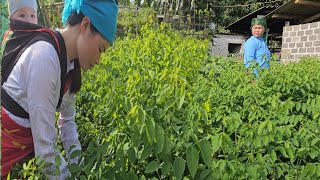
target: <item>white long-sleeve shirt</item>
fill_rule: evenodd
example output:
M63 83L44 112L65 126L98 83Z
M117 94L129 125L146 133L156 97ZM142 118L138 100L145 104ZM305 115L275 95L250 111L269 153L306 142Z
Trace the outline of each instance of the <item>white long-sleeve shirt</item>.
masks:
M48 175L49 179L64 179L71 174L67 167L67 163L59 151L55 150L54 148L58 133L56 126L55 113L60 112L58 120L58 126L60 130L60 138L70 163L78 163L78 158L70 160L69 148L73 145L77 146L72 150L80 150L81 146L78 138L78 134L75 121L75 95L68 92L64 95L60 108L56 109L59 99L61 82L60 78L61 70L58 56L54 48L50 43L43 41L38 41L27 48L18 61L7 80L3 85L6 91L25 111L29 113L29 119L25 119L17 117L7 111L12 120L24 127L31 128L34 144L35 155L48 162L55 164L55 158L57 155L61 157L60 176L56 177ZM55 165L50 168L43 169L46 175L54 171ZM68 60L67 65L67 72L74 68L74 64Z

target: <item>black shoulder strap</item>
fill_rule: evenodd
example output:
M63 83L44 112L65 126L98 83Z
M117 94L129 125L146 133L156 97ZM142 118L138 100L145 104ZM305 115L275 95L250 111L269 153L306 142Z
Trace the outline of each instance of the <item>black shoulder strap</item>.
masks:
M18 35L20 33L19 37L13 37L13 43L15 38L22 43L18 46L10 49L10 45L9 47L5 49L2 64L2 70L6 72L2 72L2 80L1 84L3 84L8 78L12 70L22 54L30 45L38 41L46 41L53 45L58 55L60 63L61 75L60 80L61 78L61 83L60 94L57 109L61 104L64 93L64 85L66 81L67 71L67 61L66 48L64 40L62 36L59 32L50 30L45 28L40 28L44 31L38 31L31 32L31 37L29 33L25 33L17 31ZM1 96L2 94L1 102L2 106L16 116L23 118L29 118L29 114L15 101L9 96L5 90L1 86ZM24 38L24 42L20 40ZM39 28L35 28L35 30L38 30ZM9 50L10 52L5 53ZM6 60L6 55L8 56Z
M61 83L60 90L60 94L58 103L57 108L61 105L64 93L64 86L67 79L67 58L65 42L62 36L59 32L55 31L53 31L55 35L55 37L57 37L58 42L60 46L60 52L57 51L58 53L60 64L61 73L60 77Z

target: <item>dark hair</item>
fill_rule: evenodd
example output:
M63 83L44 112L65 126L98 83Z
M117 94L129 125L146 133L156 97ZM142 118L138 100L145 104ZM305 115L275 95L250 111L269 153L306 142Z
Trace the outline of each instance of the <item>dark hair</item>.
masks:
M81 11L79 14L75 12L71 14L68 18L67 22L70 26L74 26L82 22L83 18L85 17ZM98 32L97 30L92 23L89 24L91 24L90 28L91 28L92 33L96 33Z
M74 69L69 72L69 77L72 80L70 88L70 93L77 93L81 88L81 71L79 61L80 60L76 59L72 61L74 61ZM78 15L78 13L74 12L73 14L69 16L67 21L68 25L73 26L74 26L81 23L84 17L85 17L81 11ZM94 27L92 23L91 24L91 31L92 33L96 33L98 32L96 28Z

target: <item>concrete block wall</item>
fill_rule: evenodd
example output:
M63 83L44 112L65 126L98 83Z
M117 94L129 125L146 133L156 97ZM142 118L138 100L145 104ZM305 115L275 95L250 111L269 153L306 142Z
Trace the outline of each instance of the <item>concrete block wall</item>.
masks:
M213 45L210 45L211 53L211 54L219 56L226 56L229 54L228 47L230 43L233 44L237 44L240 46L239 50L239 54L241 54L243 48L242 47L246 40L244 36L238 35L227 35L219 34L214 38L213 39Z
M290 62L295 62L299 61L301 57L306 56L320 56L320 21L318 22L289 26L284 26L283 30L282 41L281 57L281 61L285 63Z

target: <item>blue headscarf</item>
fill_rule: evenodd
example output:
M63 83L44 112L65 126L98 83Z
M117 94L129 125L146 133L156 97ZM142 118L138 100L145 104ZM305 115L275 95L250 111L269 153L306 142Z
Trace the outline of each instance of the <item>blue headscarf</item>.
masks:
M62 17L62 21L65 26L67 21L67 20L70 15L75 12L80 13L80 11L86 16L90 17L91 22L93 25L104 38L111 44L113 44L116 35L117 25L118 7L114 0L65 0L64 11L63 9Z

